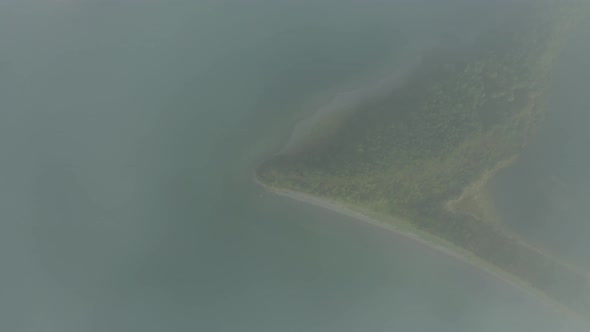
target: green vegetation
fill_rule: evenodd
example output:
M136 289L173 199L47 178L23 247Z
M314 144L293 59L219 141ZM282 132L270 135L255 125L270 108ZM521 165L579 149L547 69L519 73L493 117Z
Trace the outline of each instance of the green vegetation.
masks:
M307 139L299 149L278 156L262 164L258 170L258 178L268 186L299 191L343 202L382 215L393 215L409 221L417 230L431 234L462 248L518 278L560 304L583 316L590 317L590 279L588 274L532 247L508 230L489 213L489 207L481 198L486 181L496 170L509 164L528 142L543 118L545 96L553 64L567 35L583 17L585 1L563 1L513 2L503 22L462 51L437 50L425 56L421 66L409 77L405 86L380 99L368 102L358 110L335 122L325 134Z

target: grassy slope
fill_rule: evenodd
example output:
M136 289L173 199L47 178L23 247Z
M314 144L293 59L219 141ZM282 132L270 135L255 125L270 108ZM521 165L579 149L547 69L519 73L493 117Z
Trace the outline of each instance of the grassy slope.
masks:
M543 115L543 104L553 62L558 54L564 39L584 11L580 0L551 2L535 1L527 4L515 4L499 27L483 36L468 49L455 52L439 50L425 57L422 65L408 80L406 85L385 98L372 101L343 120L338 118L337 127L325 134L306 141L306 145L294 152L276 157L260 166L258 174L260 180L270 186L300 191L345 202L381 214L398 216L411 221L414 227L449 241L521 279L577 313L590 317L589 279L587 274L529 246L490 217L488 205L475 198L495 170L508 164L527 143Z

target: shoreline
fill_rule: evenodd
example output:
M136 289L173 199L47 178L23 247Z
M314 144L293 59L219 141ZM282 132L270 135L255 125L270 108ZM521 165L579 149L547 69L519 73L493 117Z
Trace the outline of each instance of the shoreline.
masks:
M434 244L422 238L417 234L413 232L403 230L395 225L384 222L356 210L340 202L317 196L301 192L285 189L272 188L263 183L254 174L254 182L266 191L275 195L283 197L331 211L351 218L360 221L373 227L386 230L409 239L413 240L438 251L443 252L447 255L462 259L463 255L441 245Z
M268 193L320 208L325 209L352 219L360 224L379 230L388 231L390 235L397 236L421 246L425 249L451 258L472 268L483 275L509 285L536 299L553 310L582 322L586 321L561 304L555 301L539 290L507 272L458 246L434 235L417 229L408 222L392 215L391 218L399 220L400 225L393 224L368 215L344 203L302 192L285 189L274 188L262 183L254 171L253 182ZM407 230L400 224L408 224Z
M405 230L401 227L378 219L367 215L343 203L310 194L284 189L272 188L263 183L254 174L254 182L268 193L283 197L331 211L345 216L374 228L387 231L394 235L399 236L419 244L425 248L429 249L458 260L501 281L511 285L529 294L543 298L543 303L555 304L548 300L544 295L539 293L535 288L529 287L524 284L518 279L473 255L463 251L460 247L453 248L453 244L428 233L420 234L420 230ZM421 236L432 236L432 241ZM434 241L439 241L442 243L435 243Z

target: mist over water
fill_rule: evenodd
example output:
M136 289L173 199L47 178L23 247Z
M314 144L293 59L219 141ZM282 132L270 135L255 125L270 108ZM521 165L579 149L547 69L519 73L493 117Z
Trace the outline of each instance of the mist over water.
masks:
M409 48L430 43L455 44L470 39L473 32L486 27L502 12L502 1L444 0L296 1L292 0L212 1L5 0L0 2L0 251L0 331L322 331L582 331L574 321L527 294L475 268L403 238L384 234L343 216L262 192L252 181L253 167L287 140L295 122L340 88L374 83L408 65ZM566 200L584 190L583 186L570 187L576 179L559 174L557 180L567 183ZM588 79L580 76L579 87Z

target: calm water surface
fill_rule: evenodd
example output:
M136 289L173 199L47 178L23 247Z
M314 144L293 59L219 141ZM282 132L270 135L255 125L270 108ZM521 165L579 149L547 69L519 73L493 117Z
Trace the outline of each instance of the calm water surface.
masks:
M383 1L284 0L216 1L3 0L0 4L0 215L0 330L5 331L258 331L576 331L574 324L528 295L469 266L404 239L385 234L337 214L264 193L252 183L252 171L257 162L283 144L293 123L340 87L358 85L382 74L384 68L404 67L406 49L434 40L445 44L459 42L487 24L498 3L461 0Z

